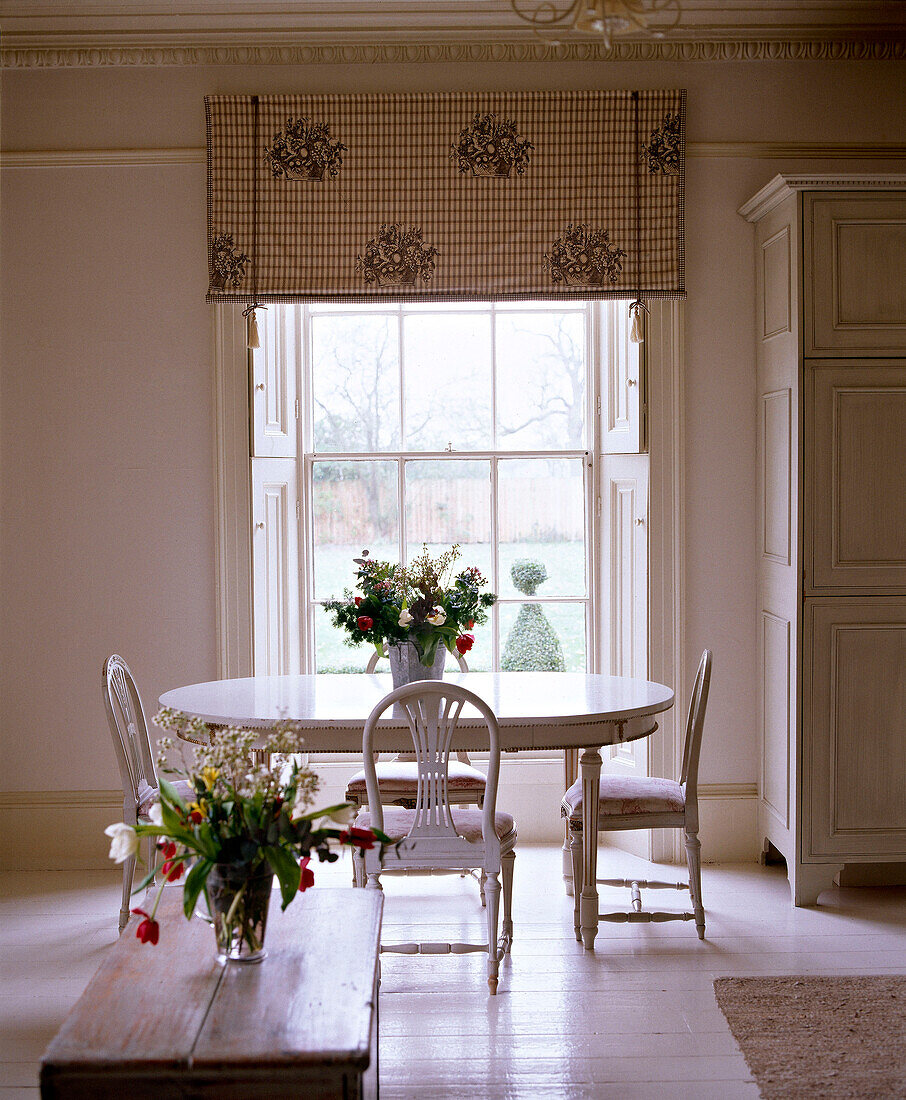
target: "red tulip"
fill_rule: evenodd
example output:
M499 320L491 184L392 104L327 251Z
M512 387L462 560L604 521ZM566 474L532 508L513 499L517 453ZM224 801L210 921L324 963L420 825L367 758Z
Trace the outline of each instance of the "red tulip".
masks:
M177 847L175 843L176 842L159 840L158 843L158 847L165 860L171 860L176 853Z
M362 598L358 596L354 598L354 603L356 607L359 607L362 601Z
M161 870L167 881L174 882L180 878L183 872L183 865L182 861L174 861L168 860L163 863Z
M159 923L153 919L143 909L137 908L132 910L133 914L139 915L146 918L139 923L136 933L137 938L143 943L149 942L153 945L158 944L159 934Z
M472 649L474 642L474 637L470 634L463 634L456 638L455 643L457 649L461 656L463 655Z
M350 829L342 831L338 838L340 843L347 843L364 850L373 848L376 838L373 832L369 829L364 829L352 827Z
M300 884L299 888L300 892L304 892L308 888L314 886L315 882L314 872L309 869L308 865L310 861L310 857L305 857L300 863Z
M373 626L373 619L367 616L359 616L357 619L357 627L364 632L370 630Z

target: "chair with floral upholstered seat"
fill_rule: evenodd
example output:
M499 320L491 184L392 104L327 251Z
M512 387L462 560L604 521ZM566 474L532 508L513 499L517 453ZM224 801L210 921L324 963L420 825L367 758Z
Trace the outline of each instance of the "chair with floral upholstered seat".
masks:
M147 724L141 699L130 670L123 658L114 653L105 660L102 671L102 692L105 709L117 757L123 788L123 823L134 826L139 820L149 824L151 807L159 800L159 788ZM124 861L122 903L119 915L119 932L123 930L129 918L131 892L135 866L135 856ZM178 781L173 784L183 798L190 800L195 797L188 781ZM147 857L149 871L154 866L155 848L153 838L148 838Z
M605 775L599 779L599 832L659 828L683 828L685 835L685 847L689 876L689 883L615 879L595 879L604 886L627 887L631 890L631 912L599 913L599 920L617 922L658 922L694 919L699 938L704 939L705 921L701 890L701 870L697 784L700 748L710 682L712 654L706 649L702 654L693 689L686 725L682 769L679 782L662 778L642 778ZM582 782L580 778L566 791L561 804L561 814L568 819L573 871L575 907L574 916L576 939L580 940L580 898L583 886L582 803ZM642 911L641 892L642 888L690 890L693 912Z

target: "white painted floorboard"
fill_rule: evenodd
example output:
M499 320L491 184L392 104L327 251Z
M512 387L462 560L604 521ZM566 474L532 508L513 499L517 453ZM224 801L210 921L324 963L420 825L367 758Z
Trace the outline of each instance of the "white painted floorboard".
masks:
M784 871L755 865L705 866L703 889L708 925L706 942L699 942L690 922L647 926L601 925L595 953L586 953L572 936L572 900L563 893L560 849L528 846L517 850L514 905L515 939L511 956L502 966L498 997L487 997L483 956L383 957L380 1024L381 1094L384 1100L438 1100L444 1098L618 1100L755 1100L759 1093L713 997L712 980L719 975L906 973L906 888L828 890L814 909L792 909ZM115 937L120 878L116 871L0 874L0 1100L37 1096L37 1061ZM484 940L484 917L472 879L385 876L384 939ZM601 875L673 878L677 868L656 868L621 853L608 851ZM318 884L346 886L349 880L348 864L317 868ZM681 896L662 891L642 896L651 908L668 907ZM602 907L621 908L629 891L602 890Z

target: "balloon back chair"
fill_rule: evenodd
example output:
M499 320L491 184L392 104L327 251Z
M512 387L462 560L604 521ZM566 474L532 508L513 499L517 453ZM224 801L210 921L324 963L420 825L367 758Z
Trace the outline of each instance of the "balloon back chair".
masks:
M490 993L496 995L500 960L509 952L513 937L512 889L516 834L513 817L496 809L500 756L499 731L495 714L481 698L462 687L440 681L420 681L395 689L375 706L366 723L362 742L368 809L358 812L356 826L381 828L397 845L386 850L382 861L378 847L355 855L358 883L367 878L368 889L381 889L381 870L463 870L481 867L486 903L487 942L480 944L458 943L405 943L382 946L381 950L403 954L488 953L487 978ZM392 707L395 718L406 722L412 735L417 773L416 798L414 808L385 807L381 803L377 770L373 755L374 733L379 719ZM469 732L470 742L488 741L488 781L482 807L452 805L448 779L451 752L462 710L467 705L478 712L486 730ZM502 874L503 932L497 937Z
M397 755L393 760L378 761L376 767L381 804L413 808L416 804L418 775L414 755L408 753ZM456 751L456 759L450 762L448 781L450 804L469 804L481 806L484 798L487 778L484 773L472 766L467 751ZM345 800L360 808L367 804L365 776L364 770L360 770L351 777L347 784ZM374 651L366 668L366 673L373 673L380 658L378 653ZM468 672L468 665L462 656L458 654L457 659L461 672Z
M121 656L113 654L104 661L102 672L102 695L121 776L123 791L123 822L133 826L139 821L150 823L150 809L159 799L159 787L143 705L131 671ZM124 861L122 903L119 914L119 932L123 930L129 918L131 892L136 858L131 857ZM181 796L190 800L195 797L188 782L177 781L174 785ZM148 837L146 857L149 869L154 866L155 842L153 837Z
M694 919L699 938L704 939L705 919L701 890L701 867L697 789L699 757L710 683L712 655L707 649L702 654L693 689L686 724L682 768L679 782L658 778L644 778L603 775L599 782L599 832L659 828L683 828L685 835L685 846L689 883L617 879L595 879L599 884L612 887L628 887L631 891L631 912L599 913L599 920L615 922L659 922ZM582 782L580 778L567 791L561 803L561 814L568 819L574 883L576 939L580 940L580 897L583 885L582 830ZM640 890L645 888L690 890L693 912L671 912L643 911Z

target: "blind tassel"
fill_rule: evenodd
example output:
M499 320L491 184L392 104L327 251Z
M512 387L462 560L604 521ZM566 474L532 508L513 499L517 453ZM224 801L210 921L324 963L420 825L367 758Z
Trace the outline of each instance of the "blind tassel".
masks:
M643 342L644 338L643 311L648 313L648 308L645 302L641 299L637 299L631 303L629 309L632 320L629 339L633 343L639 344Z
M259 332L254 308L248 316L248 334L247 347L250 349L256 349L260 348Z
M256 349L260 348L260 342L259 331L256 318L256 310L268 308L256 302L243 310L243 315L247 321L247 349Z

